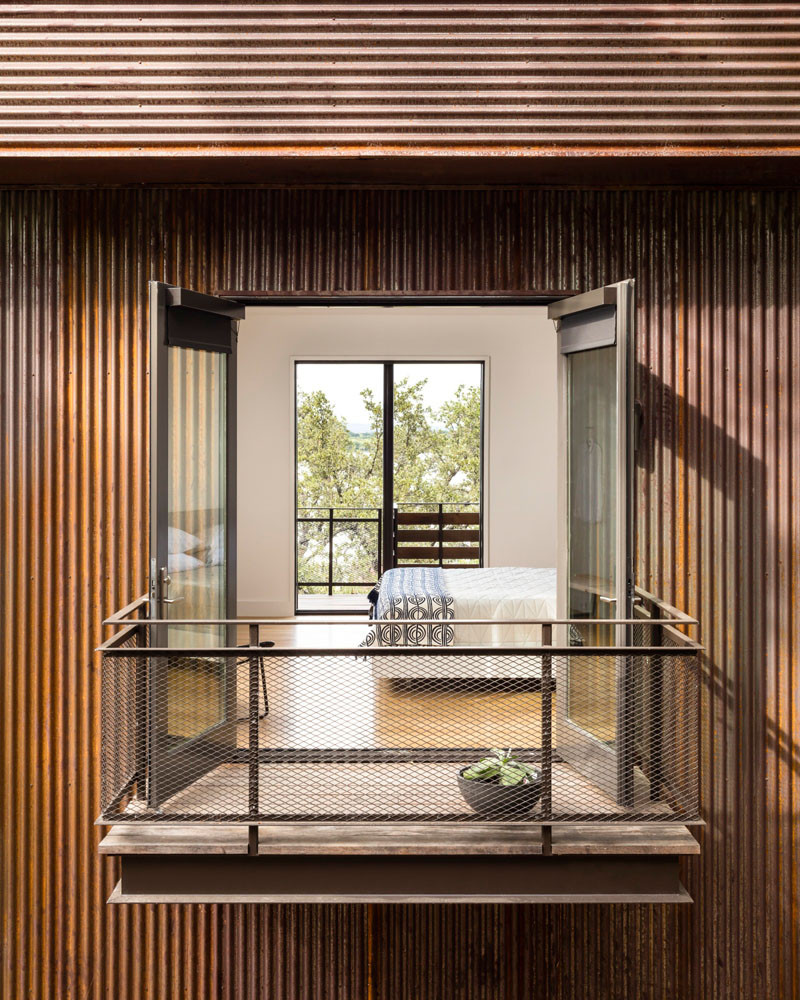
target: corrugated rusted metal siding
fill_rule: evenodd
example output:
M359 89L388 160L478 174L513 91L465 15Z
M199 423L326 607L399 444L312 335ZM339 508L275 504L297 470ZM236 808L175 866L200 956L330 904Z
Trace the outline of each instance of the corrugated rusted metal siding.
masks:
M0 192L0 248L2 403L3 658L1 815L4 823L3 998L329 998L406 1000L570 998L740 999L800 996L800 931L798 595L800 591L800 192L335 191L207 190ZM115 865L97 856L99 666L92 654L102 616L144 588L146 537L146 279L155 277L201 289L506 289L588 287L630 276L638 280L639 392L649 417L640 478L641 580L699 617L708 651L703 684L703 854L685 869L693 907L105 907Z
M429 147L472 151L573 150L577 147L658 151L780 148L797 152L800 145L800 3L429 3L412 0L406 3L6 3L0 12L0 149L39 155L75 146L101 153L172 149L178 155L202 150L211 155L232 147L276 153L324 148L350 154L366 147L395 153Z

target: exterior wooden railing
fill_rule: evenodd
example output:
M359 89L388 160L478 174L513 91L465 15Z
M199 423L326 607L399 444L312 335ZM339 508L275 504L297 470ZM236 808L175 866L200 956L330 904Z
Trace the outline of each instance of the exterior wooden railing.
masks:
M427 511L400 509L415 506L425 506L430 507L435 505L399 505L395 508L393 524L393 549L395 566L429 565L431 561L440 565L481 566L483 552L481 522L481 515L478 504L452 503L438 503L433 510Z
M480 507L478 502L408 502L395 505L392 520L392 564L399 567L420 565L457 566L481 566L483 562L483 537ZM327 527L326 571L313 579L297 579L298 594L304 588L324 589L329 597L343 588L371 588L386 567L383 563L383 544L384 518L382 509L377 507L317 507L298 507L296 519L298 525L312 524ZM338 579L334 541L338 525L377 525L373 558L375 577L368 580Z

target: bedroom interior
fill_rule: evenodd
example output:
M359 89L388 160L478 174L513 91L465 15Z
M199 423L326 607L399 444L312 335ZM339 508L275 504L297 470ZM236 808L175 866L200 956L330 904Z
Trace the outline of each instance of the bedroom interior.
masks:
M295 581L296 437L294 372L296 364L322 363L480 364L484 369L482 495L463 498L483 501L483 565L555 566L556 504L554 486L542 487L542 472L550 469L551 480L556 470L556 353L553 324L543 304L516 302L508 305L426 304L384 306L365 304L248 304L238 333L238 461L237 494L238 539L236 584L238 615L287 617L295 614ZM415 499L405 494L394 497L400 502ZM252 462L243 456L265 456Z
M277 838L329 835L338 844L354 836L377 836L392 857L410 835L438 858L462 824L474 831L478 854L501 832L507 853L553 857L577 851L571 839L592 824L616 829L612 857L637 855L645 844L674 863L665 884L644 877L636 898L686 902L677 874L677 856L695 852L697 645L687 633L695 621L636 587L632 575L636 435L641 433L630 386L632 281L583 293L533 293L527 300L339 302L211 296L151 283L153 398L151 404L152 580L150 593L106 621L120 631L103 645L106 703L103 823L113 826L101 849L134 857L114 898L121 903L154 891L140 865L167 829L204 828L205 850L218 852L209 823L243 831L246 854L271 858ZM243 876L236 898L304 898L311 884L302 877L278 890L271 868L252 883ZM472 419L470 442L443 480L408 474L410 461L430 469ZM353 873L342 863L325 898L357 897L346 888ZM616 897L611 878L595 893L563 883L572 900ZM479 898L478 884L441 888L441 899ZM367 543L348 532L363 518L370 525ZM517 897L531 901L538 894L529 874ZM363 513L335 510L340 496ZM193 895L176 881L170 899ZM456 482L465 492L437 493ZM312 854L336 852L316 842ZM456 398L473 408L449 410Z

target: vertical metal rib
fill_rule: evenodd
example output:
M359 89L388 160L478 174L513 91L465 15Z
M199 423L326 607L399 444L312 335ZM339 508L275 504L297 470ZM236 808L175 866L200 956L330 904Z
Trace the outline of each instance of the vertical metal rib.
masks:
M370 981L375 997L528 997L544 981L554 996L787 997L800 993L796 804L800 790L798 666L800 403L800 198L796 191L296 190L117 190L0 192L0 368L3 380L0 491L3 544L2 714L4 838L3 996L226 997L364 997ZM94 648L101 617L144 589L147 528L147 370L145 282L150 276L196 288L371 289L582 287L629 277L638 280L638 391L647 415L638 469L640 581L700 618L704 645L702 801L708 823L701 857L687 864L686 881L697 903L690 909L530 908L105 907L115 867L97 857L92 826L98 803L99 690Z

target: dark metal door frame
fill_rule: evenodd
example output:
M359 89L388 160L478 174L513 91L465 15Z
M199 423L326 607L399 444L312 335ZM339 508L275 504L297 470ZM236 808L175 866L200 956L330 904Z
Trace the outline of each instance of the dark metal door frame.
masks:
M243 306L280 306L295 305L324 307L339 306L380 306L385 308L416 306L516 306L523 305L546 306L578 294L574 289L548 289L480 291L458 290L420 290L412 292L365 290L354 292L336 290L328 291L284 291L229 289L217 289L215 294ZM393 557L390 528L392 523L390 503L388 512L386 501L387 491L384 479L382 566L384 570L392 567ZM387 470L393 468L393 439L384 434L384 478ZM485 534L483 491L485 472L482 454L481 471L481 563L483 559L483 541ZM297 614L297 554L295 545L294 601ZM482 404L481 413L481 440L483 445L485 426L485 412ZM482 368L481 398L485 399L485 364ZM295 519L297 506L296 483L295 477ZM394 398L384 390L384 398Z
M151 617L166 619L169 557L168 534L169 423L168 419L169 351L177 347L226 354L226 427L226 534L225 539L226 617L236 618L236 430L237 398L236 342L239 319L244 316L244 307L231 301L156 281L149 281L151 390L150 395L150 528L149 589ZM228 728L235 736L235 691L230 677L226 677L223 721L175 749L168 749L165 696L148 699L148 798L154 806L214 767ZM167 625L151 626L150 645L168 646ZM166 685L168 665L151 671L151 684ZM225 629L224 644L235 645L235 627ZM169 774L163 773L167 753L170 761ZM236 668L228 658L225 668L228 673ZM162 706L155 712L152 705ZM213 745L207 738L214 735Z
M616 428L617 446L616 495L615 618L630 619L633 615L635 534L634 502L635 498L635 422L633 418L633 370L635 333L634 280L625 280L597 288L550 307L548 314L556 323L559 345L559 432L564 443L560 455L562 461L569 453L566 441L568 360L572 354L609 346L616 347ZM573 741L562 740L561 751L568 762L584 773L626 807L632 805L634 798L634 753L631 741L632 685L629 662L623 657L617 657L616 747L612 749L570 720L568 709L569 663L565 666L563 681L558 684L558 726ZM566 595L570 584L567 534L569 518L568 508L560 511L559 594L559 617L569 617ZM613 643L619 647L632 645L633 632L629 624L617 624ZM559 475L563 503L570 504L567 487L568 471L564 467ZM571 320L584 316L588 319L586 327L579 331L567 329L565 317ZM612 753L615 759L614 778L610 780L607 759ZM608 313L612 318L609 335Z
M168 388L168 351L171 345L203 350L222 350L228 355L226 383L226 502L228 514L226 529L226 613L229 618L236 617L236 472L237 409L236 330L231 329L231 350L225 350L222 343L200 333L194 337L186 331L170 332L167 320L168 310L178 309L184 319L194 313L194 319L202 324L202 314L226 317L232 325L244 316L244 308L224 299L150 280L149 285L150 317L150 447L151 451L150 500L150 550L149 587L152 618L163 618L161 603L166 598L159 575L162 567L167 565L167 483L169 464L167 396Z

